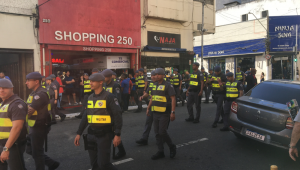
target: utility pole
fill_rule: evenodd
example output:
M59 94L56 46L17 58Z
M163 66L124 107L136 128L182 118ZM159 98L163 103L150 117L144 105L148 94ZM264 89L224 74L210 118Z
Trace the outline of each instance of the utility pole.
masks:
M201 32L201 67L205 67L203 65L203 47L204 41L203 43L204 39L204 12L205 0L203 0L202 3L202 17Z
M294 69L295 67L294 71L295 70L293 77L293 80L297 80L296 76L297 78L297 56L298 42L298 25L296 25L296 36L295 51L295 55L294 62L295 60L294 64L295 63Z

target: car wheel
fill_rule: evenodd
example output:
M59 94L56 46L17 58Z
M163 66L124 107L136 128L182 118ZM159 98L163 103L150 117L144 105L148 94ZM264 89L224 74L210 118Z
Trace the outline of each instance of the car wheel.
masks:
M245 137L238 133L234 132L233 132L235 136L239 139L245 139Z

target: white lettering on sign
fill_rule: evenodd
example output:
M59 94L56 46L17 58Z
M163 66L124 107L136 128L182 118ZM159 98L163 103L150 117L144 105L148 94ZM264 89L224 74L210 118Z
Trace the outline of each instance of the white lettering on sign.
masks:
M223 51L220 51L208 52L208 55L217 55L224 54L225 53L224 49Z
M83 33L75 32L61 31L57 30L59 31L55 31L55 36L54 38L59 41L71 41L73 40L77 42L83 41L82 42L88 41L91 42L103 43L107 43L114 44L114 43L126 45L132 45L132 41L133 41L131 37L121 36L116 36L117 38L116 42L115 40L115 36L113 35L107 35L91 33Z
M104 52L111 52L111 48L105 48L91 47L83 47L83 51L89 51Z
M292 33L290 32L288 33L278 33L278 38L291 38L292 37Z
M294 26L276 26L275 28L275 32L280 31L293 31L294 30Z

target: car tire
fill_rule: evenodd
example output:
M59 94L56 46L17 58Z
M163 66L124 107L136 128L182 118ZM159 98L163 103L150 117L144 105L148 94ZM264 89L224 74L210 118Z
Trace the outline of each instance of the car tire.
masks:
M235 136L239 139L245 139L245 137L240 134L236 132L233 132Z

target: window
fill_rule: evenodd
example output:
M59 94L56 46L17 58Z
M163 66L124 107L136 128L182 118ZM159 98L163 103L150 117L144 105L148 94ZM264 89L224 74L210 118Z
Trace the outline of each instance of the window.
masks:
M286 104L289 101L293 99L296 99L299 103L300 99L300 96L298 95L300 91L300 85L296 84L281 83L271 82L265 82L259 84L247 93L246 96L250 96L251 97L269 101L282 104Z
M262 14L262 18L264 18L268 16L268 10L264 11L263 10L261 16Z
M243 16L242 14L242 21L248 21L248 14L244 14Z

